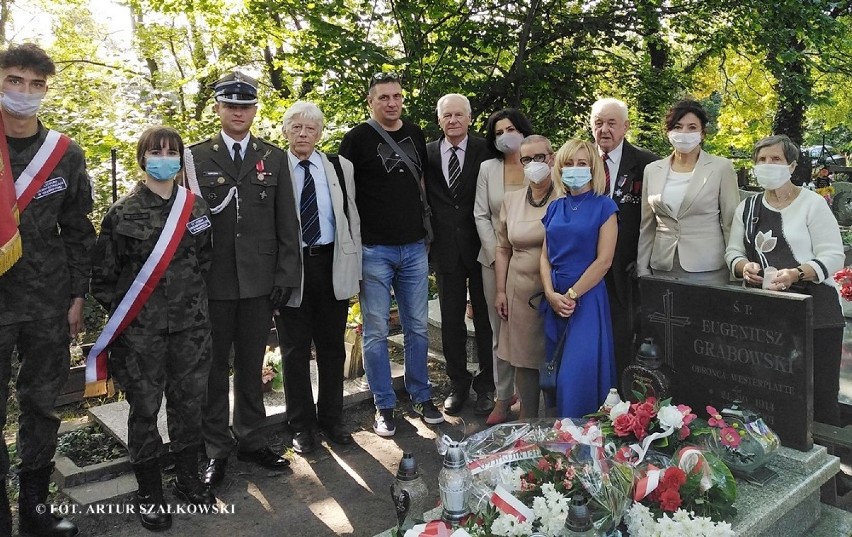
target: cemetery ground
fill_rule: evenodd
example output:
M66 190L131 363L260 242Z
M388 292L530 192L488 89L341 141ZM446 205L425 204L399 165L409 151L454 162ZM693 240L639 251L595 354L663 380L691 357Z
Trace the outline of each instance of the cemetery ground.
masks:
M403 451L414 453L428 487L431 503L438 505L437 477L442 463L435 446L435 436L446 433L455 438L485 429L484 418L474 416L470 403L458 417L448 417L445 424L429 427L413 414L405 390L398 392L396 436L382 439L372 432L374 408L370 399L344 408L344 418L356 441L350 446L339 446L322 441L314 453L304 457L289 451L290 433L282 423L269 424L268 431L271 446L286 452L292 464L290 470L282 473L268 471L230 457L226 479L214 490L223 512L214 514L176 514L168 535L254 536L259 535L309 536L342 535L371 536L395 525L395 513L389 497L389 488ZM112 499L85 506L75 505L52 484L49 503L67 511L85 536L110 536L123 537L151 535L125 507L132 503L132 493L124 492ZM80 466L86 463L83 459L125 458L127 453L118 442L88 425L87 407L115 401L111 399L92 399L77 405L66 405L58 410L63 419L62 431L72 431L60 439L60 444ZM449 394L450 386L442 363L432 353L429 368L434 400L439 403ZM851 477L840 481L840 507L852 513ZM843 367L852 381L852 323L848 323ZM10 396L10 419L5 432L9 446L15 442L16 414L14 398ZM175 508L182 505L169 490L173 474L167 471L163 478L166 501ZM852 454L840 453L843 473L852 477ZM120 479L129 480L129 490L136 490L130 466L125 461ZM17 484L12 481L9 486L17 531L16 507ZM110 488L112 481L89 483L90 488ZM401 363L401 352L392 346L392 359ZM13 469L8 479L16 480Z

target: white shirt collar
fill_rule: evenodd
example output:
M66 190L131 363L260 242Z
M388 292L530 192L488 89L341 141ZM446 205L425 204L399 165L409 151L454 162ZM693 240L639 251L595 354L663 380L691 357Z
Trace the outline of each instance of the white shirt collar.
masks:
M442 137L441 142L441 153L449 153L451 150L452 144L448 141L446 137ZM469 139L469 135L466 135L463 140L458 143L456 147L462 151L462 152L466 152L466 148Z
M610 160L614 163L619 163L623 152L624 138L618 145L611 151L607 153ZM603 151L600 147L599 149L603 154Z
M239 142L229 136L223 131L221 131L221 135L224 143L233 159L234 154L233 151L233 147L234 143L239 143L241 150L241 157L245 158L246 152L247 152L248 144L250 138L250 134L248 134Z
M322 160L318 152L314 150L307 160L314 166L318 168L322 168ZM288 149L287 153L292 169L297 169L297 168L302 160L294 154Z

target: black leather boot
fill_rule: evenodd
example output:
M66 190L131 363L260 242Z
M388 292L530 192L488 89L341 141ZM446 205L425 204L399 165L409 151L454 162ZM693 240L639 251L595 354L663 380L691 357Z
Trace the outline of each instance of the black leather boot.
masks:
M72 537L78 534L78 528L73 522L55 515L44 509L47 498L50 479L53 469L53 463L49 465L32 471L20 471L19 476L20 485L19 498L19 530L22 535L30 535L42 537Z
M161 473L158 461L155 460L133 465L138 485L135 501L138 514L142 525L145 529L156 532L168 530L172 524L172 515L167 512L163 497Z
M173 489L176 496L183 501L189 503L199 505L214 505L216 501L215 497L209 489L200 480L198 469L197 449L189 448L180 452L174 453L176 479L173 484Z

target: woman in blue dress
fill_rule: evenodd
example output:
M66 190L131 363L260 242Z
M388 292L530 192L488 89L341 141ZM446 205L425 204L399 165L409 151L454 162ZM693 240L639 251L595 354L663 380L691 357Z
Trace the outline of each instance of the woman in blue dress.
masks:
M558 340L568 327L557 382L556 406L557 414L563 417L579 417L597 410L616 381L610 313L607 293L603 279L612 262L618 232L617 205L604 193L606 188L604 164L591 143L572 138L557 151L553 168L554 184L566 191L566 197L554 200L542 221L545 227L545 241L541 258L541 275L547 301L544 324L547 356L551 356Z

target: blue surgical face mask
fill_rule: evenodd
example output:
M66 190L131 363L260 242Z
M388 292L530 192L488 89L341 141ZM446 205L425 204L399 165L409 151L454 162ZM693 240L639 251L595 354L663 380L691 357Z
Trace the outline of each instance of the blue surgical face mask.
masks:
M563 167L561 178L563 183L567 188L575 190L581 188L590 182L592 178L590 167Z
M146 158L146 173L157 181L166 181L173 180L176 175L181 169L181 162L179 156L151 156Z

